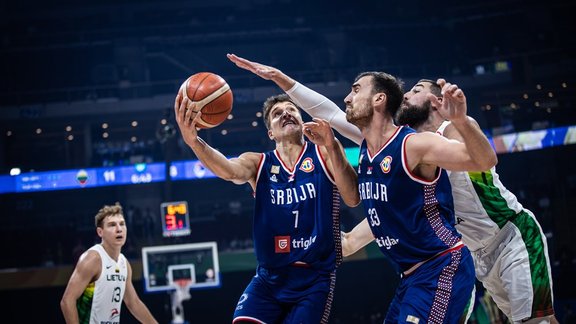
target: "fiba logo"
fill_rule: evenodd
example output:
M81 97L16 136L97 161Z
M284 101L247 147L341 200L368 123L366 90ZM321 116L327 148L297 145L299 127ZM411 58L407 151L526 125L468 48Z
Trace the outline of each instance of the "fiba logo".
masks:
M314 165L311 158L309 157L302 162L299 169L303 171L308 173L313 171L314 169Z
M274 237L275 245L275 253L290 253L290 243L289 245L290 240L290 236L276 236Z
M385 156L380 165L383 173L387 173L390 171L391 167L392 157L390 156Z

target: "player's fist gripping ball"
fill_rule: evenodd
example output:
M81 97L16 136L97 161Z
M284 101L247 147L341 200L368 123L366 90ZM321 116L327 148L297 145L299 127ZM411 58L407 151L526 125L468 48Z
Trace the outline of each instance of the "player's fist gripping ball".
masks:
M192 109L203 112L196 126L199 128L211 128L217 126L226 120L232 109L233 103L233 95L230 87L224 79L218 75L210 72L201 72L193 75L186 79L179 89L180 99L187 98L197 105Z

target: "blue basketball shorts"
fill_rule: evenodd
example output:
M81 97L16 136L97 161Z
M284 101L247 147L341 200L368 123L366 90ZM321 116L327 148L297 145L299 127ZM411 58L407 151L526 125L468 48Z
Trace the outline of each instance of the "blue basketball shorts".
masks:
M386 316L385 323L411 323L415 324L432 323L465 323L473 308L475 289L475 275L473 261L469 250L465 246L460 249L455 250L427 261L407 276L403 277L396 291Z
M335 272L322 272L309 268L289 266L279 269L267 269L259 267L257 272L239 299L234 315L233 323L240 321L247 321L257 323L328 323L335 285Z

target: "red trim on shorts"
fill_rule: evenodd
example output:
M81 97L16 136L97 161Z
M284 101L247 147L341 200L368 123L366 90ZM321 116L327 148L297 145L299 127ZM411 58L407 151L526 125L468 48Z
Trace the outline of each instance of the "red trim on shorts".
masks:
M407 270L403 272L402 273L402 277L405 277L411 274L415 271L423 264L429 261L433 260L437 258L445 255L454 251L455 251L459 250L465 246L466 245L461 242L463 241L458 241L454 246L439 253L429 258L414 265Z
M310 268L310 265L304 262L300 261L296 261L296 262L290 264L290 266L296 267L309 268Z

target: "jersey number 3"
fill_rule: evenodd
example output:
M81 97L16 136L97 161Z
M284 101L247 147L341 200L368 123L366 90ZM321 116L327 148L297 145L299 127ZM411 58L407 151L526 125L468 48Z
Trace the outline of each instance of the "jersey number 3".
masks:
M369 208L368 211L370 221L370 225L373 227L374 226L378 226L380 225L380 221L375 208Z
M121 288L119 287L115 287L113 292L112 301L113 302L120 302L121 300Z

